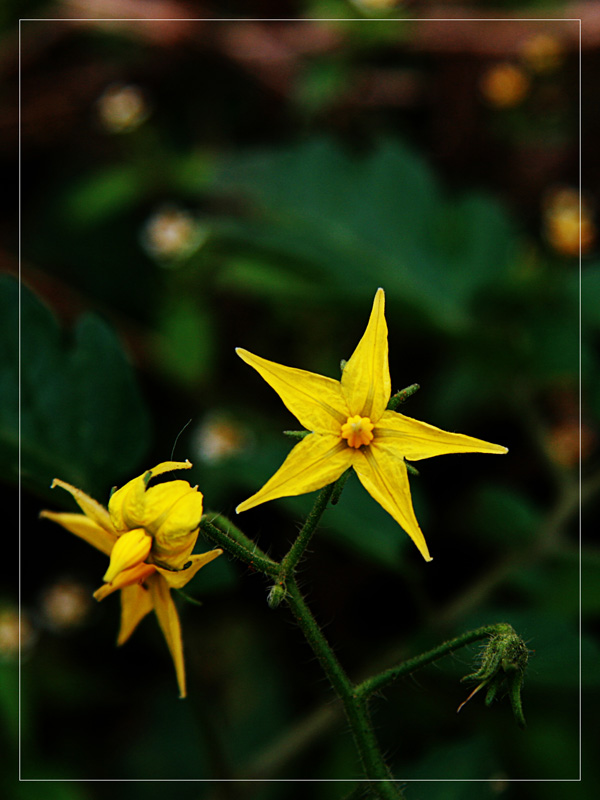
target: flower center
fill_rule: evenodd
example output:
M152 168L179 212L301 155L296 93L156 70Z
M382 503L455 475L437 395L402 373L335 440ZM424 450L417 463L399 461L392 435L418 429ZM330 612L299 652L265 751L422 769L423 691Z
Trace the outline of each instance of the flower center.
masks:
M361 417L359 414L352 417L349 417L341 429L341 437L347 439L349 447L359 448L364 445L368 445L373 439L373 431L374 425L368 417Z

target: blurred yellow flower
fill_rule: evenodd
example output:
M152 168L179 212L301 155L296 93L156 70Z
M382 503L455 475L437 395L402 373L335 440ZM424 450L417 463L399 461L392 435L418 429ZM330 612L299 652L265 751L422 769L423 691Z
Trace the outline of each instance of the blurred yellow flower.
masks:
M561 67L564 62L565 54L565 49L563 43L556 37L547 33L538 33L526 39L521 48L521 55L523 60L532 71L539 74L550 73Z
M197 539L202 510L202 494L186 481L175 480L149 487L151 480L158 475L193 466L187 462L164 462L129 482L111 495L107 510L84 492L58 479L53 480L52 487L60 486L73 496L83 513L61 513L42 511L41 516L56 522L110 557L109 567L104 577L105 582L93 595L98 601L117 590L121 590L121 624L117 644L123 644L131 635L139 623L150 611L154 610L173 659L181 698L186 696L186 687L181 630L177 610L169 592L172 588L179 589L186 585L202 567L223 553L218 549L196 555L191 555Z
M146 251L153 257L159 260L163 267L175 267L177 262L189 256L204 244L208 238L208 232L190 212L173 205L164 205L156 210L146 222L141 234L141 242Z
M367 328L352 356L343 369L341 381L271 362L238 348L237 354L258 372L280 396L286 406L310 432L294 447L281 467L258 492L240 504L236 511L241 512L267 501L286 496L293 496L316 490L338 479L347 468L352 467L366 490L401 526L412 539L425 559L431 560L425 540L414 514L405 460L418 460L444 454L466 452L506 453L507 448L464 435L444 431L386 408L391 397L391 382L389 373L387 327L384 312L384 292L380 288L376 294Z
M128 85L119 83L108 86L97 101L98 116L101 124L109 133L123 133L131 131L137 128L148 118L150 111L146 98L140 88L134 85Z
M41 598L42 616L43 620L51 629L59 631L67 631L82 626L88 619L91 609L91 599L87 587L73 579L65 578L54 583L44 591Z
M592 249L595 243L597 233L593 218L592 210L585 198L581 197L581 204L578 191L569 187L560 187L552 190L548 193L543 203L544 225L544 233L549 243L558 253L568 256L578 256L581 248L581 253L586 254Z
M19 606L2 604L0 608L0 661L16 661L24 656L32 647L36 639L36 634L28 615L23 609L20 613Z
M493 64L482 76L480 80L480 88L483 95L489 104L501 108L513 107L522 102L529 90L530 82L525 72L519 66L506 62Z

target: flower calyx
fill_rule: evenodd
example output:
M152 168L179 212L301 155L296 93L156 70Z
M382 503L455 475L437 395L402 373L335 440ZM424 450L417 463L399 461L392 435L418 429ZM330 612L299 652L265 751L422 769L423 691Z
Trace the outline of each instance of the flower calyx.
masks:
M507 622L497 626L495 632L491 634L481 653L479 669L461 679L479 683L457 710L457 714L471 698L482 689L486 688L485 705L489 706L497 696L508 695L514 717L519 727L525 728L526 724L522 708L521 691L530 652L523 640Z

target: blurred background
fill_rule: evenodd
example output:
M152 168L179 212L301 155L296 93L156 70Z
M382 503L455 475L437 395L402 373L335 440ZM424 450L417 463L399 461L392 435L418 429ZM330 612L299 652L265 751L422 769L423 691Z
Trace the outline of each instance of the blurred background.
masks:
M178 796L224 800L346 797L360 771L346 724L311 652L285 611L267 609L268 582L223 556L186 588L203 606L181 605L190 697L179 702L172 664L154 618L147 618L125 646L117 650L118 600L96 604L91 597L105 569L105 557L37 514L42 508L72 510L68 497L48 489L54 476L73 483L106 504L110 489L163 460L190 458L207 508L229 515L275 471L293 444L280 432L299 426L269 387L234 355L237 345L270 359L335 377L362 335L377 286L386 290L393 389L421 384L402 412L430 423L508 446L509 456L463 455L423 461L411 482L415 508L435 561L426 565L408 538L352 478L315 538L300 575L307 598L350 676L360 678L478 625L507 620L533 651L522 697L529 728L518 731L506 699L486 709L480 694L455 714L470 690L459 678L475 669L478 647L467 648L389 689L372 703L378 737L409 800L565 797L565 783L510 782L514 779L577 779L579 772L579 688L582 657L584 783L567 789L595 798L592 723L598 717L599 550L586 537L581 554L583 624L579 618L579 462L583 532L593 529L600 487L600 270L597 229L600 22L596 3L442 3L371 0L197 4L169 0L5 3L2 25L0 149L5 175L13 168L18 122L18 66L21 62L22 228L21 366L22 776L56 783L17 783L18 563L11 549L0 598L0 713L5 797L71 800L162 796L161 782L103 784L90 779L206 779L177 785ZM4 507L16 508L18 310L16 204L7 191L2 215L0 456ZM313 499L309 496L268 503L235 520L276 559L284 555ZM213 783L215 778L347 778L341 783ZM583 189L579 224L579 22L582 26ZM9 523L4 534L14 550L18 527ZM284 19L234 21L239 15ZM580 358L583 395L579 419Z

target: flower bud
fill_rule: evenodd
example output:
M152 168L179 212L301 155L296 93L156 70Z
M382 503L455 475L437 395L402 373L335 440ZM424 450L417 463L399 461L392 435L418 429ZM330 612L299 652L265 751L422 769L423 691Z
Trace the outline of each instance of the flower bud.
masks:
M150 551L152 544L152 538L143 529L139 528L123 534L118 538L111 552L109 568L102 579L107 583L111 583L116 577L120 573L143 562L147 557Z
M478 685L460 707L459 711L470 698L482 688L487 688L485 704L490 705L497 696L508 695L515 718L520 727L525 728L525 720L521 703L521 690L528 661L529 652L525 643L509 624L501 624L489 638L481 654L480 666L477 671L464 677L462 681L480 681Z
M277 608L286 597L286 589L284 585L280 583L277 583L272 586L267 599L267 602L270 608L273 609Z

